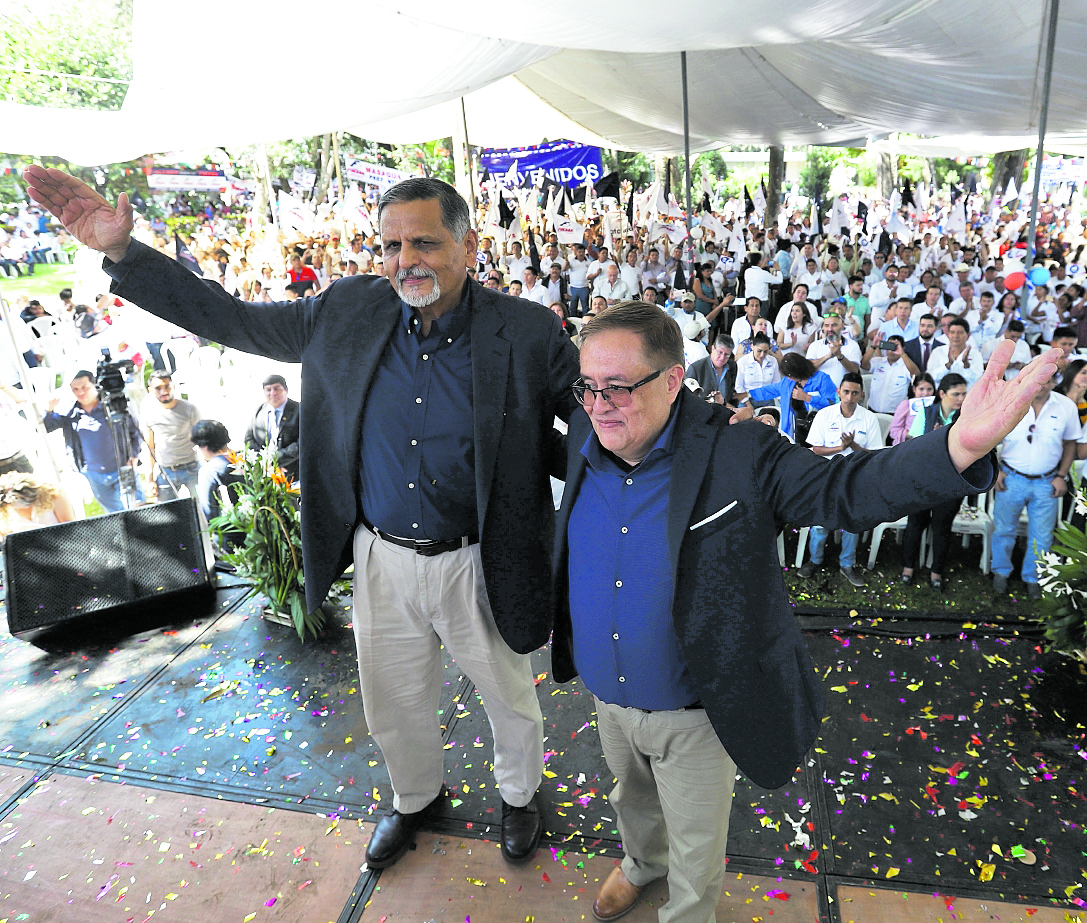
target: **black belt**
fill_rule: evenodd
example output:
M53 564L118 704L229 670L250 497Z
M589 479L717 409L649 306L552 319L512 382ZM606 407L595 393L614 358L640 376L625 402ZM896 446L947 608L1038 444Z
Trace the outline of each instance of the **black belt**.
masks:
M695 703L685 706L679 709L670 709L673 710L704 710L705 707L703 703L699 702L695 702ZM670 711L668 710L660 710L638 709L641 712L649 714L661 711Z
M435 556L446 552L471 546L479 542L479 535L470 535L446 541L436 541L426 540L418 541L397 536L387 533L368 523L364 522L365 527L380 538L395 545L413 550L418 554L426 556Z
M1050 480L1054 477L1058 476L1059 469L1056 468L1047 473L1031 475L1019 471L1013 468L1005 462L1001 461L1001 465L1009 472L1028 479L1043 479Z

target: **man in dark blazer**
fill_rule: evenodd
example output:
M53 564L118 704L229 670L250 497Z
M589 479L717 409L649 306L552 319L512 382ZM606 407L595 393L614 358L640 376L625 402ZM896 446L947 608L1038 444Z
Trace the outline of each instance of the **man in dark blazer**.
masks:
M270 433L274 433L278 463L292 480L298 479L299 440L299 402L289 398L286 380L281 375L273 374L266 377L262 383L266 400L256 411L245 433L244 442L250 448L259 450L270 442Z
M715 341L709 355L692 363L686 370L685 378L696 380L701 390L700 396L704 399L712 398L718 403L731 404L735 394L736 372L736 364L733 360L734 342L730 336L721 333Z
M920 335L905 342L903 350L921 373L927 370L927 360L938 346L946 345L946 339L940 336L937 318L933 315L926 313L919 318L918 323Z
M407 851L428 810L438 801L444 776L442 740L435 712L441 677L440 639L480 690L495 737L495 775L503 801L501 851L510 862L528 861L535 852L543 826L534 797L542 775L542 721L528 654L547 641L552 617L550 555L555 513L549 479L555 415L567 419L574 404L569 387L577 375L577 351L551 311L483 288L467 278L467 267L475 267L478 239L465 203L451 186L436 180L410 179L384 193L378 211L386 277L359 275L339 280L315 297L280 303L247 304L131 238L132 219L126 194L113 207L83 182L60 171L33 166L24 174L31 194L85 244L104 253L114 292L209 339L280 361L303 363L299 461L303 551L308 606L319 606L334 579L355 559L354 624L367 726L384 754L394 791L393 811L380 819L365 855L371 867L389 866Z
M710 921L723 884L727 828L736 768L762 787L779 788L789 780L818 733L825 702L782 581L775 544L782 523L816 524L858 532L946 498L986 490L996 474L990 451L1019 419L1055 363L1043 357L1012 383L1001 380L1011 349L1002 345L953 426L894 448L828 460L816 456L755 421L729 426L730 410L692 395L684 385L683 351L678 329L658 308L635 302L612 307L584 328L576 393L586 410L571 417L567 440L567 480L556 531L556 614L552 658L553 674L560 683L578 674L594 696L604 754L619 783L611 795L626 856L601 887L592 910L600 920L616 919L632 907L645 883L667 875L670 896L661 918ZM593 548L593 554L569 554L569 548Z

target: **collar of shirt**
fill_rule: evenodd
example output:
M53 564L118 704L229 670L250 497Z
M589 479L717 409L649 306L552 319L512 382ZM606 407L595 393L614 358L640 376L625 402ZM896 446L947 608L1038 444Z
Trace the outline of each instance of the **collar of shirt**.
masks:
M657 460L670 459L674 454L675 427L680 401L678 397L673 403L667 423L650 450L636 468ZM588 437L581 450L589 465L598 472L619 471L626 474L626 472L613 454L601 446L594 430Z
M462 292L461 299L453 310L432 321L430 330L426 337L442 336L450 341L455 340L462 334L469 324L471 316L471 294L472 286L466 281ZM409 334L415 334L419 321L418 316L413 308L401 299L401 312L402 322Z

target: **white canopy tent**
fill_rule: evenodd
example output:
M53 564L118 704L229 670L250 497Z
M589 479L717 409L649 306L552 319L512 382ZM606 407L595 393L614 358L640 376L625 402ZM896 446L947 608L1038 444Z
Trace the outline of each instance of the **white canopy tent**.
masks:
M299 63L278 67L274 50L288 47L282 21L255 0L226 0L216 5L213 34L205 17L187 15L159 0L134 0L133 81L122 109L113 113L0 104L0 151L59 156L84 165L116 162L159 151L236 145L345 130L376 140L423 140L450 135L456 111L441 105L465 96L470 141L513 147L561 134L629 150L674 153L684 149L679 51L687 51L691 150L711 149L726 143L839 143L893 132L1008 135L1007 150L1037 126L1042 94L1041 67L1046 3L1017 0L963 0L952 7L934 0L885 0L862 8L851 0L813 0L799 8L790 0L697 0L672 17L652 0L552 0L543 11L535 0L508 0L499 16L482 16L477 4L430 0L344 0L335 11L347 41L330 31L322 55L299 53ZM1063 0L1059 16L1049 108L1049 131L1058 134L1087 132L1087 0ZM224 71L210 92L194 72L216 67L214 34L236 36L240 69Z

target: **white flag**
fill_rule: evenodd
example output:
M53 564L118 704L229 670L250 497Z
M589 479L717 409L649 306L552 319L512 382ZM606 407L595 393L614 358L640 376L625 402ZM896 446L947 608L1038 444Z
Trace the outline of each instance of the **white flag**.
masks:
M580 243L584 241L584 228L575 222L569 217L557 216L554 225L556 234L560 243L565 244L569 244Z
M1012 202L1019 197L1019 193L1016 187L1014 177L1009 179L1005 198L1004 196L1004 201L1008 203Z

